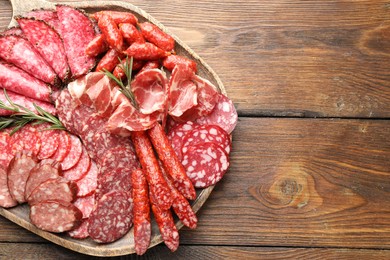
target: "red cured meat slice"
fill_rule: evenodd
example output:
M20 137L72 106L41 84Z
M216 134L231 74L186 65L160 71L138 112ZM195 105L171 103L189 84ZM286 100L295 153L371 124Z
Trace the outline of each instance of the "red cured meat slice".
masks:
M8 188L7 179L7 174L6 170L2 167L0 167L0 207L8 208L16 206L18 203L11 195Z
M80 132L80 135L83 141L83 143L89 155L92 159L95 159L97 155L96 154L95 144L93 139L96 133L102 129L103 127L104 129L105 120L95 115L89 117L84 126Z
M108 243L117 240L125 235L130 229L132 225L132 221L133 217L132 212L133 205L131 197L127 192L119 191L113 191L106 194L99 200L95 209L91 214L89 220L88 233L93 240L99 243Z
M96 83L87 87L86 93L89 97L92 102L93 105L97 112L101 117L105 117L110 115L113 109L111 102L111 91L114 86L115 83L112 81L106 76L104 76Z
M182 158L182 149L185 135L192 130L198 125L196 123L196 125L191 121L187 121L189 122L179 124L174 127L168 132L167 136L170 143L172 147L176 153L180 161Z
M86 75L81 77L80 77L76 80L68 84L68 88L69 92L73 99L77 104L83 104L88 106L92 106L92 101L90 97L86 93L89 88L97 84L105 75L104 73L100 72L91 72Z
M139 167L139 163L136 156L134 151L126 146L117 146L106 151L106 154L102 157L100 166L99 171L99 176L103 176L111 172L115 171L115 169L119 168L123 169L124 168L132 168L134 169Z
M62 162L61 164L64 171L70 169L77 164L81 157L83 147L81 142L79 138L78 137L74 135L70 135L71 143L70 151L69 152Z
M28 109L37 113L37 112L33 104L35 103L38 106L42 108L46 111L54 115L58 114L54 106L50 103L38 100L31 98L25 96L11 91L7 91L7 94L13 103L20 105ZM5 103L3 104L9 105L9 103L4 94L4 89L0 87L0 100ZM8 110L0 109L0 114L1 116L14 114L14 112Z
M62 162L69 152L71 147L71 139L69 134L65 131L60 131L59 140L59 146L55 154L52 156L50 158L59 162Z
M45 22L41 20L37 20L33 18L28 18L16 17L16 19L22 29L25 36L47 62L53 69L57 74L63 82L67 81L69 76L70 70L68 64L64 46L63 42L60 35L58 33L54 28Z
M50 94L51 92L50 87L45 83L13 65L8 64L0 60L0 87L17 93L31 98L47 102L51 102Z
M238 115L233 103L229 98L222 94L219 94L219 100L214 108L211 113L204 117L202 117L196 120L197 123L202 124L213 125L217 125L224 129L229 135L233 131L237 123L238 119Z
M119 191L126 191L131 192L132 187L131 174L134 169L132 168L127 167L125 168L118 168L104 175L98 177L98 185L96 194L96 198L99 199L105 194L109 192L114 190Z
M182 163L186 170L187 175L192 181L195 187L200 188L204 188L216 184L223 177L227 170L229 166L229 158L224 149L217 144L213 143L202 143L204 144L199 144L188 149L186 153L183 154L183 158Z
M31 195L27 199L28 205L33 205L43 201L52 200L59 200L68 202L72 202L76 199L76 195L78 191L77 185L73 182L71 182L61 177L56 178L48 180L42 183L32 191Z
M61 174L61 170L60 163L56 161L49 159L45 159L41 161L35 166L35 167L30 170L29 176L26 183L25 194L25 198L27 199L31 195L32 191L36 188L42 183L51 179L56 179L60 177L62 173Z
M63 172L63 176L67 179L73 181L77 181L83 178L88 172L91 164L91 160L85 148L83 146L82 148L82 152L79 160L75 166L70 169Z
M36 128L29 124L24 126L12 135L9 140L9 144L8 149L11 154L15 154L16 152L25 150L26 151L31 151L34 155L35 156L39 153L41 145L41 141L37 132Z
M93 193L92 195L91 195L84 197L77 198L73 204L82 212L83 216L84 219L89 218L90 215L94 208L95 204L95 197Z
M29 41L24 38L20 36L10 35L5 36L0 36L0 57L9 63L13 64L18 67L44 82L54 85L58 84L58 78L56 74L53 70L36 50Z
M0 131L0 167L2 166L6 170L10 161L13 157L12 153L9 151L8 146L10 137L9 134L10 129L7 129Z
M27 17L33 18L37 19L42 20L49 23L52 21L58 20L58 17L56 12L52 10L38 9L31 11L24 15Z
M166 104L167 80L161 70L157 69L149 69L151 70L146 70L138 74L134 79L131 84L131 88L135 99L139 107L140 112L144 114L151 114L156 111L161 111L163 112L166 108Z
M78 227L72 230L68 231L68 235L73 238L78 239L84 239L88 237L89 237L88 228L88 219L84 219L82 222L82 224Z
M173 70L169 83L169 108L168 113L175 117L180 117L184 112L198 104L197 99L198 94L197 91L197 86L191 81L194 76L194 71L190 67L180 64L178 64Z
M37 165L37 159L33 156L31 152L18 152L15 156L11 161L9 165L7 173L8 179L8 186L11 196L19 203L23 203L26 201L25 194L26 183L30 173L30 170Z
M43 160L44 159L49 158L54 155L59 145L59 139L60 131L58 130L49 130L47 129L51 126L50 125L45 123L46 124L40 124L38 128L37 127L38 132L37 133L41 142L41 147L39 152L37 156L39 160Z
M83 178L76 182L77 185L79 189L79 191L77 195L79 197L87 196L91 194L96 190L97 186L97 180L98 170L97 166L93 161L88 172Z
M15 26L15 27L8 28L8 29L1 33L1 35L23 35L23 32L20 27Z
M95 65L96 59L87 55L85 52L86 47L88 46L89 42L93 40L95 36L95 30L92 22L86 14L82 11L69 6L61 5L57 5L56 8L57 14L60 21L60 33L63 38L67 58L71 69L72 77L76 78L89 72Z
M72 115L73 129L74 133L80 136L83 129L86 125L86 122L89 118L94 116L94 112L95 112L93 108L88 107L84 105L80 105L73 109Z
M69 93L68 89L63 89L65 90L62 90L55 103L56 105L57 112L59 119L61 122L65 127L67 129L72 132L75 132L74 127L74 123L72 116L72 111L73 109L76 105L73 101L72 97Z
M79 209L72 204L72 203L60 201L44 201L31 206L30 215L30 219L33 224L40 229L43 230L56 233L59 233L70 230L79 226L81 222L82 214Z
M215 125L197 125L192 131L188 132L184 138L182 149L182 153L184 153L193 146L204 143L208 142L212 142L220 146L224 149L227 154L229 154L231 149L231 142L229 134L224 130L220 127Z

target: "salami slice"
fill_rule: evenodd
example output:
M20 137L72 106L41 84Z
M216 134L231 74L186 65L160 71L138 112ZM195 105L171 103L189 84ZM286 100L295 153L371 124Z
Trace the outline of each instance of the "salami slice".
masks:
M17 22L18 22L25 36L47 62L53 69L63 82L65 82L68 80L70 71L68 64L64 46L63 42L60 36L56 30L51 26L45 22L41 20L37 20L33 18L28 18L16 17Z
M48 124L42 124L36 129L38 129L38 133L37 133L41 142L41 147L39 152L37 156L39 160L41 160L49 158L54 155L59 146L59 139L60 131L58 130L49 130L47 129L51 126Z
M64 171L70 169L75 166L78 162L80 160L83 148L82 144L80 140L77 136L73 135L70 135L71 143L70 151L69 152L62 162L61 164Z
M23 32L20 27L15 26L10 28L9 28L0 34L3 35L21 35L19 36L23 35Z
M139 163L136 156L134 151L126 146L119 145L106 151L105 155L102 157L100 166L99 171L99 176L103 176L110 173L114 171L118 168L127 168L134 169L139 167Z
M62 90L55 103L56 105L57 112L59 119L61 122L65 127L67 129L72 132L76 132L74 126L75 122L73 120L73 115L72 111L73 109L76 105L73 101L73 100L68 90L69 89L65 89L63 90Z
M69 152L71 147L71 139L69 134L65 131L60 131L59 140L59 146L55 154L52 156L50 158L59 162L62 162Z
M86 125L86 121L90 118L88 117L94 116L95 111L94 110L94 109L84 105L80 105L73 109L72 116L73 128L74 134L76 134L80 136L83 129Z
M229 135L233 131L238 121L238 115L233 103L229 98L222 94L219 94L219 100L214 108L211 113L203 117L197 119L196 122L200 124L213 125L217 125L224 129Z
M198 125L196 124L195 124L191 121L187 121L189 122L179 124L175 126L168 132L167 136L170 143L172 147L176 153L180 161L182 158L182 149L185 135L192 130Z
M78 191L77 185L73 182L71 182L61 177L56 178L48 180L42 183L32 191L31 195L26 199L30 206L43 201L52 200L59 200L68 202L72 202L76 199L76 195Z
M56 5L56 9L58 17L61 23L60 26L60 33L63 37L66 54L73 78L76 78L87 73L95 66L96 60L94 57L88 56L85 52L88 43L94 39L95 35L94 27L92 22L86 14L80 10L69 6L61 5Z
M8 165L13 156L8 147L10 137L8 128L4 130L0 131L0 167L2 167L5 169L9 168L8 167Z
M89 170L85 176L83 178L76 182L77 185L79 189L79 191L77 195L79 197L87 196L91 194L96 191L97 185L97 181L98 169L96 165L96 163L92 162Z
M8 186L11 196L19 203L23 203L26 201L25 194L26 183L29 176L31 170L37 165L37 161L35 157L31 152L27 152L21 151L23 152L17 152L15 156L11 161L9 165L7 174L8 178Z
M30 213L30 219L32 223L37 227L42 230L57 233L61 233L70 230L79 226L81 222L82 214L79 209L72 204L72 203L60 201L44 201L31 206Z
M51 96L50 98L51 89L47 84L40 80L32 76L26 72L15 66L4 62L5 61L0 61L0 71L2 72L0 75L0 87L31 98L47 102L51 102Z
M79 160L75 166L70 169L63 172L63 176L67 179L73 181L77 181L83 178L88 172L90 168L91 162L91 160L88 154L88 153L84 147L82 147L82 152Z
M115 241L124 236L131 228L133 216L132 211L133 205L131 197L127 192L119 191L113 191L106 194L99 200L95 209L91 214L89 220L88 233L93 240L99 243L107 243Z
M92 195L91 195L84 197L77 198L73 204L81 211L83 215L83 219L89 218L90 215L94 208L95 204L95 197L93 193Z
M103 195L113 190L131 192L132 187L131 174L133 170L133 168L125 167L123 168L116 168L115 170L108 173L102 176L99 176L98 181L98 185L96 195L97 199L101 198Z
M56 85L59 83L59 79L56 74L43 58L31 44L28 40L20 36L12 35L7 35L5 36L0 36L0 57L10 64L13 64L26 72L40 80L49 84Z
M30 124L24 126L13 134L10 138L9 143L9 151L13 154L14 154L18 151L31 151L34 155L35 156L39 153L41 145L41 141L38 136L36 128L31 126Z
M84 219L79 227L76 228L69 231L68 230L68 235L73 238L78 239L84 239L88 237L89 237L88 228L88 219Z
M55 11L51 10L41 9L37 9L31 11L26 14L26 17L29 17L37 19L42 20L49 23L53 21L58 20L58 17Z
M6 170L2 167L0 167L0 207L8 208L16 206L18 203L11 195L9 189L8 190L7 178L7 174Z
M216 143L202 143L204 144L199 144L190 148L183 154L183 158L182 163L185 169L188 176L192 181L195 187L200 188L204 188L216 184L223 176L226 172L229 166L229 158L224 149Z
M56 179L60 177L61 175L61 168L60 164L56 161L49 159L45 159L41 161L35 166L35 167L30 170L29 176L26 183L25 194L25 198L28 199L34 189L44 182L52 179Z

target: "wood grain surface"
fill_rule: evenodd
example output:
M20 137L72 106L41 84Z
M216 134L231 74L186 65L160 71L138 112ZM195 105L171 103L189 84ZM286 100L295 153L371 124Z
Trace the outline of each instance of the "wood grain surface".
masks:
M196 230L181 229L181 247L173 254L163 245L151 249L144 257L150 259L286 259L390 259L390 11L390 1L286 1L282 0L244 1L174 1L147 1L135 0L130 2L145 10L185 42L217 72L239 112L239 123L233 135L233 147L230 170L216 187L206 203L198 213L199 225ZM52 244L0 217L0 259L85 259L90 258ZM6 0L0 0L0 30L6 28L11 16L10 3ZM120 259L140 259L133 254Z

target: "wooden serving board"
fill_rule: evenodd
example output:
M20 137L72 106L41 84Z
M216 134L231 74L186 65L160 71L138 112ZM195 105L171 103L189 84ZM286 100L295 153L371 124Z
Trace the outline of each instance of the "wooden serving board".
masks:
M79 240L71 238L64 234L56 234L43 231L32 225L29 219L29 207L26 205L22 205L9 209L4 209L0 207L0 214L6 218L28 230L54 243L64 247L84 254L96 256L119 256L134 253L134 239L132 229L126 236L115 242L107 244L98 244L90 239ZM66 2L61 1L61 4L65 4L85 10L89 14L100 10L109 10L128 11L133 13L138 17L140 22L149 21L159 26L162 30L171 35L176 41L176 45L175 49L177 54L188 57L196 61L199 75L209 80L218 87L221 92L226 95L225 89L221 81L214 71L191 49L156 20L144 11L128 2L120 1L96 1L76 2L72 1ZM49 9L54 9L56 3L45 1L47 0L10 0L13 11L13 16L22 15L29 11L40 8ZM194 212L198 211L206 201L215 186L212 186L197 192L197 198L192 204ZM157 226L153 220L152 227L152 236L150 248L162 242L162 239ZM176 218L176 225L179 230L183 225ZM16 26L16 21L12 19L8 27Z

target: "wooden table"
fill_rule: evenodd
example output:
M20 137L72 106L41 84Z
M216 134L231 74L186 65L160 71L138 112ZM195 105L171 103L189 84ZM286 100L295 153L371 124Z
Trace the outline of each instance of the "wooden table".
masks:
M239 123L233 135L233 147L230 170L217 186L199 213L199 227L193 231L185 228L180 231L181 247L173 254L162 244L146 252L146 258L161 258L212 259L216 258L245 259L313 258L380 259L390 258L390 2L382 0L372 1L284 1L280 0L216 1L205 0L191 1L150 1L134 0L130 2L148 12L177 35L200 55L220 76L239 113ZM85 259L90 257L54 245L0 217L0 258ZM0 0L0 30L6 29L11 16L11 6L7 0ZM134 259L133 255L120 259Z

